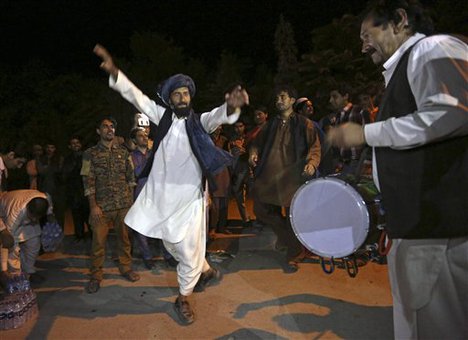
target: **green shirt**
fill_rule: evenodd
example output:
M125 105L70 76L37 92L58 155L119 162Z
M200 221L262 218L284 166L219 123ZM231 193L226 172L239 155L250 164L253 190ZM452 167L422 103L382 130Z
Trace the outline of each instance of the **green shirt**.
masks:
M133 168L129 152L121 145L113 143L109 149L100 142L98 144L86 150L83 155L83 162L81 171L86 196L95 195L96 202L103 211L109 211L127 208L131 206L133 202L133 197L132 192L135 185L135 180Z

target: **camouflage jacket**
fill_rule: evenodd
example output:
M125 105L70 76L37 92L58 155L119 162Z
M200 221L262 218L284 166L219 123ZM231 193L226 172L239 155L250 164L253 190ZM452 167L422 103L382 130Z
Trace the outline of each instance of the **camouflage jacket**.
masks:
M135 183L134 171L129 152L122 146L115 143L109 149L100 142L98 144L88 149L84 152L81 173L83 177L85 196L95 195L96 202L103 211L109 211L131 207L133 201L133 188L136 184Z

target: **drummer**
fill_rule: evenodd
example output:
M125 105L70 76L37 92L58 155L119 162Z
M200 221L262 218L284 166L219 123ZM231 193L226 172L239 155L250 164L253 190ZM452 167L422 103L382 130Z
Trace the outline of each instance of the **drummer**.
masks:
M383 65L386 88L376 122L363 126L352 123L347 123L329 132L330 141L337 146L348 147L368 144L374 148L374 181L381 191L386 214L386 230L393 243L387 258L393 301L395 339L468 339L468 265L468 179L468 105L466 91L466 73L468 61L468 47L463 41L448 35L425 36L432 31L431 20L417 1L380 1L371 3L366 11L361 27L362 52L367 54L376 65Z
M321 152L320 142L313 124L309 119L294 113L293 106L297 98L297 93L295 89L287 85L276 88L275 93L276 97L275 104L278 114L267 122L253 143L249 153L249 163L254 169L256 198L259 202L255 202L257 218L261 220L266 224L271 226L277 237L277 249L287 248L285 272L290 273L298 271L298 263L304 258L306 251L295 235L289 219L289 210L294 193L308 179L315 175L320 162Z

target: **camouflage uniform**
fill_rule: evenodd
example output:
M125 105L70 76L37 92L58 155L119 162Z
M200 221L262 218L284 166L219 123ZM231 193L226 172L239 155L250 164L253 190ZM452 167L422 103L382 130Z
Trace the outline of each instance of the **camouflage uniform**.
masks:
M85 196L95 195L96 202L103 212L103 217L100 222L90 221L93 231L93 239L91 259L91 277L101 281L103 275L102 268L105 257L105 245L110 223L114 228L118 238L117 243L118 247L119 269L122 274L131 270L131 247L127 227L124 223L124 218L133 201L132 191L135 181L132 163L128 151L122 146L114 143L109 149L100 142L96 145L86 150L83 155L83 163L81 171L83 177Z

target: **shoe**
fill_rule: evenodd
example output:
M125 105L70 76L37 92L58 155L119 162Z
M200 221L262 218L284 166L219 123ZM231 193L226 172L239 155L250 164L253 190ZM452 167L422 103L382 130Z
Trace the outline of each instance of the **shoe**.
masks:
M210 268L209 270L201 274L199 279L197 283L194 288L194 292L203 292L208 285L213 285L218 283L222 280L222 275L220 271L215 268Z
M294 273L298 271L299 267L297 262L293 261L289 261L284 269L284 273Z
M179 296L175 301L174 306L175 310L180 320L183 325L188 325L194 322L195 316L194 318L194 313L190 306L189 302L186 300L181 300Z
M31 284L40 284L46 280L46 278L40 274L36 272L34 273L29 274L29 280Z
M82 243L80 242L84 241L84 237L82 236L75 236L74 239L74 243L77 244Z
M139 280L140 278L140 276L138 274L131 270L130 270L126 272L121 275L127 279L127 280L131 282L135 282Z
M276 242L275 246L275 250L279 252L283 252L287 251L287 246L281 243L277 242Z
M143 259L144 266L149 270L150 270L154 268L154 261L151 259Z
M167 266L170 267L174 268L177 267L178 263L179 262L172 257L169 258L165 258L164 260Z
M99 280L92 278L88 283L85 289L88 294L92 294L97 292L100 288L100 280Z
M252 227L255 228L259 229L263 229L264 225L264 224L257 220L253 220L252 223Z

